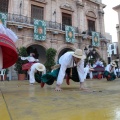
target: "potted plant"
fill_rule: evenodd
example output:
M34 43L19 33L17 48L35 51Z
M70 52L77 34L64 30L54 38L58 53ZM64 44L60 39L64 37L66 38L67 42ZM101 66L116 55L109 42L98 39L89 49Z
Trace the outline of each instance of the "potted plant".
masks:
M48 72L52 71L51 70L51 68L54 64L55 66L55 60L56 52L58 51L54 50L56 49L50 48L46 51L46 56L47 60L45 64L47 71Z
M22 70L22 65L28 62L29 61L25 60L24 61L20 59L22 58L18 57L18 59L16 63L15 64L15 69L13 70L17 71L18 75L18 80L25 80L26 76L26 71ZM25 47L22 47L16 50L18 50L18 55L23 57L27 57L28 56L27 51Z

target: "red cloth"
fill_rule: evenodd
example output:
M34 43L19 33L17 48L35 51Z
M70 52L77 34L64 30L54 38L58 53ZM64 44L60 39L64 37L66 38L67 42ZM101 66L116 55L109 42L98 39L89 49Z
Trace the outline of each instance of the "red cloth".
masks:
M29 70L34 63L37 63L35 62L31 63L33 62L29 63L31 62L24 64L22 66L22 70Z
M98 79L102 79L102 75L100 74L98 74Z
M17 50L15 45L13 41L7 36L3 34L0 34L0 45L2 49L3 59L3 68L7 68L11 66L17 61L18 57Z

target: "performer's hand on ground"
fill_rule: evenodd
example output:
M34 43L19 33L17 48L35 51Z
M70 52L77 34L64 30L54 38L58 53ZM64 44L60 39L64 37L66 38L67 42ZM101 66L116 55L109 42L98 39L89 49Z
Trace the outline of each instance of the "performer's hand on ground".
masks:
M84 87L81 88L80 86L80 90L85 91L89 91L89 89Z
M89 91L89 89L85 87L84 88L84 83L80 83L80 90L87 91Z
M62 90L60 86L61 85L56 85L55 91L61 91Z

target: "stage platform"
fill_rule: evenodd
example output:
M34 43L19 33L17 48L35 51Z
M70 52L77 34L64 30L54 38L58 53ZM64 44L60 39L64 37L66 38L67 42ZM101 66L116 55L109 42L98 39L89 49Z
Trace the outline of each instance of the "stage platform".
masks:
M29 84L28 80L22 81L15 80L9 81L0 81L0 120L120 120L120 78L119 78L114 81L109 81L109 82L104 79L100 79L86 80L85 85L85 86L89 88L91 90L88 92L79 90L79 83L75 83L71 81L70 85L69 86L64 82L62 86L63 90L59 92L54 91L55 86L55 82L53 86L47 86L46 84L44 88L40 88L40 85L36 82L35 85L29 85Z

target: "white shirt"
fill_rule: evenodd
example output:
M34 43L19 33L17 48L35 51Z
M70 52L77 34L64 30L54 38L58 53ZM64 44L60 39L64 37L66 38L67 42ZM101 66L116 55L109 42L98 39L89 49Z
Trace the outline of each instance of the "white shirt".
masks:
M76 66L76 64L73 65L74 61L73 60L73 56L71 55L75 52L66 52L65 54L61 56L59 60L59 64L61 64L60 70L58 76L57 81L60 81L64 79L66 69L69 68ZM84 60L81 59L79 63L77 65L77 69L80 81L80 82L84 82Z
M0 33L3 34L7 35L13 42L16 42L18 39L17 35L10 29L5 27L4 25L0 23Z
M117 67L116 72L120 72L120 68L118 69Z
M97 67L98 65L102 67L104 67L103 62L102 62L98 60L95 64L96 64Z
M31 67L29 73L30 78L29 79L30 84L31 83L35 83L35 74L37 71L36 66L37 66L41 63L34 63ZM46 73L46 68L42 73L42 75Z
M30 62L38 62L40 60L33 58L35 57L29 56L27 57L21 57L22 60L28 60Z
M107 71L111 73L114 72L115 75L118 75L116 73L115 67L111 70L111 65L109 64L106 66L105 71ZM111 70L111 71L110 70Z

